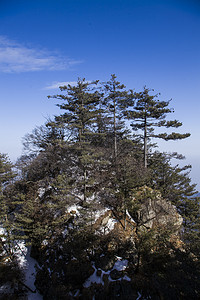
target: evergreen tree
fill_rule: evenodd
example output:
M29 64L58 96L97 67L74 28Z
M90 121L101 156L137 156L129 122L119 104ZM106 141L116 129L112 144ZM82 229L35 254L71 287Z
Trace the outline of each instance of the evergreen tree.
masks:
M88 82L84 79L78 79L76 87L69 84L66 86L61 86L60 90L66 93L52 96L48 96L48 98L54 98L63 101L63 104L56 104L60 109L65 111L62 115L55 117L56 126L64 128L65 126L69 131L68 140L72 142L86 142L92 130L92 127L95 127L96 115L98 111L97 107L99 103L100 95L93 86L97 85L98 81Z
M14 259L14 255L16 243L15 242L19 237L16 231L16 227L14 221L15 217L14 213L17 205L19 204L17 195L9 195L9 186L12 182L16 175L11 168L13 167L7 156L3 154L0 154L0 202L1 206L0 217L0 222L1 228L0 237L1 245L8 256L12 260Z
M161 192L163 197L167 199L173 203L179 208L179 202L186 198L186 199L190 198L196 194L195 184L191 184L191 178L189 177L191 169L191 165L187 165L181 168L178 164L174 165L171 162L172 158L184 159L184 157L175 153L170 154L166 153L161 153L157 151L152 154L152 156L149 161L150 180L149 183L152 187L157 189Z
M13 170L13 166L6 155L0 154L0 223L0 288L1 286L0 298L5 299L5 298L9 299L13 298L18 299L24 298L26 296L26 292L24 288L26 287L23 283L24 275L22 269L19 264L18 257L24 255L21 242L23 241L24 237L22 227L16 223L16 216L22 201L21 200L21 194L14 192L13 186L16 181L16 174Z
M133 95L132 91L127 92L125 89L125 85L116 80L116 75L112 74L110 80L104 84L104 99L103 103L105 108L104 114L105 112L108 117L110 125L110 129L112 136L112 138L114 153L115 162L118 154L117 144L119 140L126 136L128 132L126 128L125 129L124 112L126 110L129 105L133 105Z
M24 233L24 237L30 244L39 248L43 245L47 244L52 245L56 236L61 236L65 225L70 217L66 212L66 208L70 201L70 194L67 193L67 189L65 189L65 195L61 195L61 191L58 188L59 184L59 180L54 180L54 182L51 182L51 186L45 186L43 182L39 181L35 183L31 182L25 182L21 181L16 184L16 189L24 190L24 200L21 206L21 208L16 217L16 223L20 225L23 229Z
M62 115L55 117L54 125L66 127L70 135L64 138L66 142L65 145L68 150L71 154L69 156L69 160L71 160L71 168L68 168L70 178L74 180L74 189L77 189L77 194L82 194L84 203L90 194L89 189L94 181L92 173L95 172L95 167L98 168L98 162L101 163L101 153L99 153L98 149L94 143L95 139L98 138L97 123L97 117L100 112L99 104L100 102L100 95L96 88L98 81L92 82L87 82L84 78L83 80L79 79L76 86L67 85L67 86L60 87L61 91L65 92L65 95L62 94L51 97L63 101L63 104L57 104L64 112Z
M0 186L1 196L3 192L3 191L7 184L9 184L11 180L15 177L15 174L12 169L13 166L9 160L6 154L0 154Z
M174 140L183 139L188 137L191 135L188 133L182 134L173 132L169 134L165 133L154 133L155 127L176 128L182 126L182 123L176 120L171 121L167 121L166 118L167 114L173 112L173 109L168 108L170 101L160 101L158 98L159 94L150 95L151 90L145 87L143 91L135 94L136 104L132 111L128 111L126 114L129 120L132 120L131 126L134 131L143 131L137 135L142 139L143 143L144 163L145 169L148 164L148 149L151 145L148 144L152 138L159 138L163 139L167 141L170 140Z
M164 198L168 200L175 205L178 211L183 218L183 226L182 237L186 244L189 250L194 251L198 256L200 247L200 228L199 224L200 208L200 198L196 196L197 193L196 188L196 184L192 184L190 176L191 166L189 165L182 167L178 165L171 165L171 158L184 158L176 153L170 154L155 152L152 157L149 161L149 165L150 177L149 185L159 190Z
M102 275L105 285L98 296L107 295L109 285L114 284L118 287L124 287L125 275L130 276L132 282L126 285L132 289L135 278L139 278L140 284L149 277L148 282L156 283L152 278L160 280L159 274L167 281L171 266L176 269L176 257L180 269L185 271L191 265L198 265L194 262L200 250L199 233L199 200L196 196L195 185L191 184L189 174L190 166L181 167L171 164L171 158L182 158L176 153L170 154L155 152L148 158L148 151L151 146L151 138L160 138L166 140L184 139L190 134L168 133L154 133L155 128L177 128L182 125L178 120L166 121L166 116L173 111L167 102L158 100L158 95L151 95L151 91L145 87L143 92L135 93L126 90L113 74L108 82L102 84L101 90L97 81L93 82L78 79L77 84L60 87L61 94L48 97L61 101L57 104L63 113L48 121L44 126L38 127L24 138L25 154L17 163L22 173L16 178L11 165L6 156L0 154L0 199L1 203L0 222L5 231L1 232L1 248L8 251L11 256L18 240L23 239L30 243L39 255L41 267L37 274L37 285L44 291L44 298L52 297L58 299L75 296L78 290L83 292L80 297L87 295L87 289L82 286L94 272L94 268L100 267L95 272ZM182 219L169 202L173 203L183 218L183 229L181 233L188 252L192 252L193 262L188 258L188 264L184 269L182 258L187 256L187 251L179 255L170 239L173 234L178 239L178 231ZM129 265L125 272L114 270L115 255L126 258ZM122 280L109 283L107 269L120 276ZM131 121L132 130L140 132L131 138L126 127L126 117ZM94 283L89 291L91 298L101 290ZM109 226L114 221L114 229L107 234L102 230ZM168 286L177 286L177 282L168 280ZM198 295L194 287L195 293L188 293L184 291L184 295ZM151 286L145 296L150 296L153 289ZM106 265L107 271L103 273L100 269ZM172 219L169 211L176 214ZM179 224L173 223L175 218ZM101 209L104 213L99 216ZM182 247L185 245L179 240ZM41 282L45 282L45 288Z

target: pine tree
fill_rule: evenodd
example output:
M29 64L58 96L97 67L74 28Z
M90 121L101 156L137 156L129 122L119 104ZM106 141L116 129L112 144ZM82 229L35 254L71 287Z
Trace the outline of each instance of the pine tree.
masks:
M155 127L176 128L182 126L182 123L176 120L170 121L166 121L167 114L172 113L174 109L168 108L170 101L160 101L158 98L159 94L150 95L151 90L145 87L143 91L135 94L136 104L132 111L128 111L126 114L129 120L132 120L131 126L134 131L143 131L137 135L142 139L143 143L144 163L145 168L147 168L148 162L148 148L152 145L148 145L152 138L159 138L163 139L167 141L170 140L174 140L183 139L188 137L191 135L188 133L182 134L173 132L169 134L165 133L154 133Z
M70 153L71 165L72 167L68 169L69 173L69 177L73 178L74 182L74 187L77 188L77 194L82 194L84 203L90 194L89 190L93 182L94 182L92 173L95 171L94 164L98 169L98 161L101 162L100 154L94 142L98 137L97 124L97 118L100 112L99 104L100 102L100 95L96 88L98 81L92 82L88 82L84 79L78 79L76 86L67 85L59 88L66 93L49 97L63 101L63 104L56 104L65 112L61 115L55 117L54 125L66 128L68 131L68 136L64 138L66 147Z
M151 216L149 211L150 203L167 213L167 209L163 209L161 202L167 200L176 205L184 220L184 240L189 250L197 254L199 250L199 221L199 201L194 194L194 187L191 183L188 172L190 167L171 166L171 158L179 156L156 152L149 157L147 166L147 151L153 137L167 140L185 138L190 134L157 134L153 132L156 127L180 127L181 123L177 121L165 121L167 114L174 111L168 107L169 102L159 101L157 95L150 96L150 91L146 87L143 92L134 94L117 81L115 75L111 75L111 79L103 85L103 93L96 82L89 82L79 79L75 86L69 85L60 87L61 94L50 97L62 102L57 103L63 113L48 121L46 125L36 129L23 140L28 151L28 156L21 159L22 168L21 179L17 181L7 189L3 188L3 195L12 200L9 205L9 215L12 207L19 209L15 210L15 229L24 233L23 237L39 249L43 266L39 273L43 279L47 275L46 280L49 298L52 290L56 298L62 297L59 287L64 292L64 296L75 295L75 288L81 290L84 282L94 272L90 261L98 261L113 240L118 245L114 251L108 251L110 256L119 254L129 259L129 273L141 270L140 279L145 277L144 273L155 275L154 262L162 264L164 269L168 261L176 253L170 243L171 233L176 230L171 223L163 224L158 222L158 210ZM106 236L101 233L97 234L94 222L95 212L103 208L110 209L123 228L127 239L124 244L118 236L118 226ZM129 132L126 128L125 118L131 120L133 130L141 130L140 139L130 138ZM127 216L135 220L128 226ZM21 201L14 206L14 199ZM138 274L134 274L131 279L135 278ZM19 195L15 199L12 195ZM150 223L153 217L155 222ZM134 99L136 103L134 108Z
M24 237L28 243L39 248L43 245L47 244L52 245L56 236L62 235L65 225L70 217L66 212L66 208L69 203L70 196L71 195L67 193L67 189L65 189L65 195L58 189L59 185L59 180L54 180L49 186L45 186L44 182L38 181L37 183L20 181L16 183L16 189L24 190L24 200L21 206L21 208L16 216L16 223L20 225L23 229Z
M88 82L84 79L78 79L76 87L69 84L66 86L61 86L59 89L67 94L60 94L52 96L48 96L48 98L54 98L63 101L63 104L56 104L60 109L65 111L62 115L55 117L55 120L57 127L67 128L69 132L68 140L72 142L86 142L89 136L93 126L95 126L95 120L97 112L98 111L97 106L99 102L100 94L92 87L97 85L98 81Z
M19 248L18 243L22 238L22 232L20 228L20 231L15 221L16 211L21 203L20 194L14 193L13 188L13 182L17 174L13 170L13 166L6 155L0 153L0 205L1 203L0 220L1 229L0 236L1 246L3 247L4 251L10 260L13 261L15 260L15 251Z
M173 158L179 158L183 159L184 158L176 153L169 154L156 152L151 156L153 157L149 160L149 164L150 178L149 185L159 190L164 198L168 200L175 205L178 211L183 218L183 226L182 237L188 249L198 255L200 247L200 225L199 221L200 213L200 198L196 196L197 193L196 188L196 184L192 184L190 176L191 166L189 165L182 167L178 165L172 165L171 160Z
M133 95L132 91L126 91L125 89L125 85L116 80L116 75L112 73L111 78L111 79L104 84L104 99L103 103L105 108L104 112L107 116L109 120L110 125L110 129L112 136L112 138L114 153L115 162L118 154L118 145L117 145L120 139L124 138L128 133L128 132L125 126L124 113L124 112L127 108L129 105L133 105Z

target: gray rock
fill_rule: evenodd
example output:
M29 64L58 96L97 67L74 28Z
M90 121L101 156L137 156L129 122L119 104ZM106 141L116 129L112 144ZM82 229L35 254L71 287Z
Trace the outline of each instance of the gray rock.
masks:
M115 261L113 257L107 256L101 256L103 257L99 257L96 261L95 263L96 267L101 269L105 271L107 271L113 268Z
M181 216L177 211L175 206L171 204L172 203L162 198L160 193L151 189L147 187L143 187L144 190L146 189L147 191L147 196L145 196L145 190L144 192L143 190L144 196L140 202L140 207L137 213L138 219L141 225L142 224L147 228L153 228L153 227L158 225L162 225L167 226L165 227L173 230L173 232L178 232L182 224L183 220Z

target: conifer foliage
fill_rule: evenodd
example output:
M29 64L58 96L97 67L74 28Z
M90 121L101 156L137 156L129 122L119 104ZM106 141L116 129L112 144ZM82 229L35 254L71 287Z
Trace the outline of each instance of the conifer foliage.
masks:
M0 191L1 211L0 215L1 235L1 248L2 258L6 250L14 259L14 249L17 241L24 241L32 247L32 256L36 258L40 266L36 276L36 286L46 299L115 299L120 295L121 299L136 299L139 290L143 298L166 299L188 299L200 296L200 290L193 287L199 283L197 276L192 281L186 273L181 286L175 276L170 276L171 268L176 270L180 264L183 272L188 269L195 270L199 275L198 255L200 247L199 238L199 199L189 176L190 166L180 167L171 163L171 158L184 158L176 153L162 153L153 149L152 138L160 138L166 140L179 140L189 137L189 133L160 133L159 128L178 128L183 124L177 120L167 121L167 115L174 111L169 106L170 101L163 101L158 99L159 94L152 94L152 90L145 87L142 92L133 92L118 81L114 73L107 82L91 81L79 78L76 84L61 86L59 94L47 97L56 101L56 105L61 109L61 114L49 120L42 126L35 129L23 138L25 154L18 161L15 167L17 174L14 173L11 164L5 155L0 155ZM88 285L91 277L99 282ZM168 288L163 289L163 281ZM187 290L184 286L187 280Z
M147 167L148 147L148 143L152 137L156 138L160 138L166 140L166 141L170 140L174 140L183 139L188 137L191 135L188 133L182 134L173 132L169 134L165 133L154 133L154 130L156 127L175 128L182 126L182 123L176 120L170 121L166 121L166 115L173 112L173 109L168 108L170 101L160 101L158 98L159 94L152 95L150 94L151 90L145 87L143 91L135 94L136 104L132 110L127 113L129 119L133 120L131 124L133 130L141 130L143 133L138 136L142 138L144 153L144 164L145 168Z

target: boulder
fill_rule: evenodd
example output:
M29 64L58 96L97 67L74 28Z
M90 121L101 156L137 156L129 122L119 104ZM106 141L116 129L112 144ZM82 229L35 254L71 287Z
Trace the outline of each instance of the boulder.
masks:
M177 211L175 206L168 201L162 198L159 192L145 186L140 189L136 194L136 198L139 203L139 208L137 211L137 218L140 224L144 225L144 227L148 228L152 228L160 225L166 227L174 232L178 232L182 224L183 220L181 216Z

